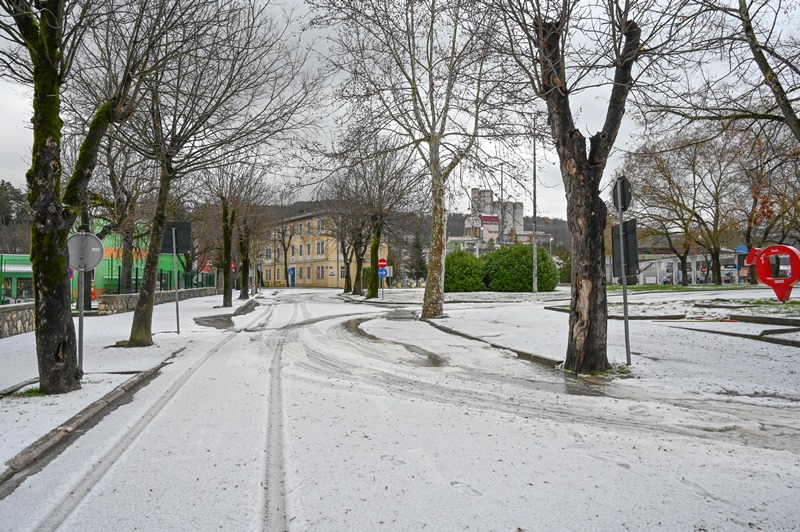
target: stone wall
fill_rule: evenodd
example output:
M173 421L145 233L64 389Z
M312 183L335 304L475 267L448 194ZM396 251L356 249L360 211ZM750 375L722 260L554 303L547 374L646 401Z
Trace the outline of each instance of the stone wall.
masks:
M0 339L29 332L34 330L34 303L21 303L23 304L0 305ZM98 314L105 315L133 311L139 294L128 294L126 295L101 295L98 299ZM179 296L181 300L216 295L215 287L179 290ZM155 304L174 302L174 291L160 291L155 293Z
M138 294L125 294L121 295L111 294L105 294L98 297L98 314L105 315L134 311L138 298ZM189 299L199 297L211 296L216 294L216 288L212 287L205 288L196 288L179 290L179 296L180 300ZM154 304L160 304L174 302L174 291L156 291L154 298Z
M0 338L4 338L32 331L34 330L34 303L22 303L20 304L0 305Z

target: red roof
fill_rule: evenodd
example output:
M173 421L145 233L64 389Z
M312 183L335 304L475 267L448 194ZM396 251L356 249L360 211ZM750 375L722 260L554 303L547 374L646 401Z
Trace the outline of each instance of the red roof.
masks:
M500 219L499 216L495 215L488 215L483 214L479 215L479 217L482 222L494 222L499 223Z

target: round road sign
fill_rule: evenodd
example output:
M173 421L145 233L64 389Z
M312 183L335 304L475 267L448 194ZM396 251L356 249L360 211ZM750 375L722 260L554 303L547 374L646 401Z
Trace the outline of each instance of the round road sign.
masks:
M388 263L386 259L384 258L380 258L378 261L378 267L380 268L384 268L386 267Z
M380 268L377 273L377 274L379 278L383 278L387 277L388 273L388 271L384 268Z
M104 256L104 249L101 241L96 235L89 233L82 232L71 235L67 240L67 244L69 255L69 265L78 270L93 270L99 265Z

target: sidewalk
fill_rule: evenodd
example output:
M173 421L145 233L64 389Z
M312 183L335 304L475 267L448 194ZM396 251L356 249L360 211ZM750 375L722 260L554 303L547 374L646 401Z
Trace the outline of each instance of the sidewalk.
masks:
M14 398L0 397L0 426L5 427L0 436L0 483L11 477L15 472L29 464L51 446L56 444L104 408L155 374L164 362L193 343L199 348L219 337L223 332L194 324L194 318L231 313L246 302L234 299L234 308L221 309L222 295L180 301L180 335L177 334L176 309L174 303L154 306L152 328L154 345L146 348L117 348L114 344L128 338L132 313L103 316L88 316L84 318L84 346L83 350L84 372L80 390L57 396ZM21 390L35 386L38 376L34 332L0 339L0 390L9 393L24 383L33 382ZM75 318L76 329L79 321Z

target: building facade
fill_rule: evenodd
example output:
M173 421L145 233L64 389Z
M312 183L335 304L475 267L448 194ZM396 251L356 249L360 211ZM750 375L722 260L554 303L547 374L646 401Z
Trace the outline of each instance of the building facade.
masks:
M334 230L335 226L332 218L327 212L312 212L275 222L258 244L258 269L262 286L269 287L302 287L343 288L347 272ZM388 247L381 242L380 257L387 257ZM349 266L351 279L353 279L356 269L355 260ZM288 279L285 270L285 259L288 259Z

